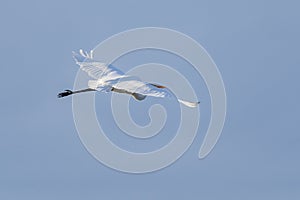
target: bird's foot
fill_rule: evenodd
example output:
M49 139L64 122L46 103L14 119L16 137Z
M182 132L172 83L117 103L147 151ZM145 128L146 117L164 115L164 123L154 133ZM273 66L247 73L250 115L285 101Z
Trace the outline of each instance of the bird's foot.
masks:
M60 98L71 95L72 94L74 93L70 90L65 90L65 91L58 94L57 97Z

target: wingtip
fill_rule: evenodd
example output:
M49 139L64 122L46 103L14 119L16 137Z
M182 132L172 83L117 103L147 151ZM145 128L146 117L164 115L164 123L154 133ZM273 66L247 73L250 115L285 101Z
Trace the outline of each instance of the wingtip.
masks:
M86 57L86 55L84 53L83 49L80 49L79 52L81 56Z
M90 58L93 59L94 55L93 57L94 51L92 50L90 50Z

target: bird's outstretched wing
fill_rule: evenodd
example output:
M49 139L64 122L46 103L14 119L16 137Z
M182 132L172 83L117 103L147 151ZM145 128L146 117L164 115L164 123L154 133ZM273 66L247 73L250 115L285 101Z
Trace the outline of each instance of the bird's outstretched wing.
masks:
M111 65L97 61L93 59L93 51L90 51L90 53L80 50L79 53L73 52L73 57L78 65L79 65L81 70L85 71L89 76L95 79L100 80L103 82L111 80L115 80L124 77L126 77L122 71L116 68Z
M177 99L179 103L192 108L197 107L200 102L191 102L180 99L179 99L167 88L163 86L155 84L143 82L138 80L121 80L112 86L121 92L122 94L122 90L125 93L133 94L134 97L139 100L143 100L146 96L165 98L165 97L173 99ZM135 95L137 94L138 96Z
M135 93L140 94L145 96L162 97L171 97L174 95L166 88L159 88L154 85L149 83L143 82L137 79L138 80L125 80L121 79L116 83L111 86L116 89L126 91L126 93L131 93L131 94ZM130 77L134 79L136 77Z

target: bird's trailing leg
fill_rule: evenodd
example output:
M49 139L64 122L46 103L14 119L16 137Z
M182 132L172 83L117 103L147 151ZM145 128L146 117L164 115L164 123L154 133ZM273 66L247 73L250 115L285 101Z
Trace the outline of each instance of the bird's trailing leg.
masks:
M65 90L65 91L58 94L57 97L60 98L74 94L79 93L92 91L96 91L95 89L87 88L88 89L78 90L77 91Z
M58 94L57 97L60 98L73 94L74 93L70 90L65 90L65 91Z

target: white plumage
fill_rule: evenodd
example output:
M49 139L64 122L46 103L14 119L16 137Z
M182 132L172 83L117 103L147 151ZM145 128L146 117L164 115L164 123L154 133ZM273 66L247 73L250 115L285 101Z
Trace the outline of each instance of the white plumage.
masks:
M159 97L172 97L177 98L164 86L148 83L141 81L136 77L125 75L123 72L111 65L107 65L106 63L99 62L93 59L93 50L88 53L80 49L79 53L73 52L73 56L76 62L80 67L80 69L86 72L93 80L88 80L88 88L83 90L74 91L68 90L58 94L59 98L73 94L78 93L91 91L114 92L129 94L133 96L136 100L142 100L146 98L146 96ZM200 102L192 102L184 101L178 98L178 102L179 102L186 106L191 107L196 107Z

